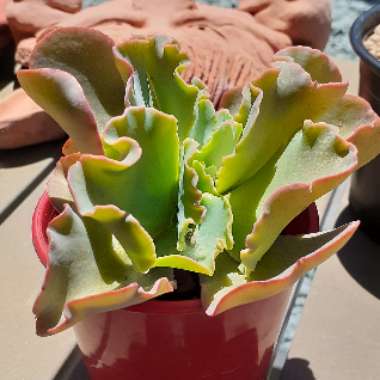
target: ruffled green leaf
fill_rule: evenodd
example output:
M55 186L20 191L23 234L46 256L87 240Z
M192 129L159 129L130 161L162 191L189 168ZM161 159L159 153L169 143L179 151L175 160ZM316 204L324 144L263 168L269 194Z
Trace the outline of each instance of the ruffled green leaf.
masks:
M255 121L257 117L262 99L262 90L259 88L252 85L243 88L243 90L236 88L227 91L223 96L221 100L221 107L228 109L233 116L235 121L241 124L245 127L244 129L244 134L248 133ZM246 128L246 123L248 123L248 127Z
M188 137L184 142L184 157L181 169L180 179L178 223L178 239L177 250L182 251L186 245L185 240L189 238L193 233L196 226L200 224L206 208L199 205L202 197L202 192L206 192L217 195L214 183L216 172L220 166L224 156L233 152L235 146L240 136L242 128L240 124L235 122L230 118L219 125L208 138L208 140L198 151L199 143ZM220 121L216 121L217 125Z
M131 165L136 158L135 149L127 150L132 155L133 161L128 154L123 162L101 156L82 155L80 161L70 168L68 178L72 193L79 211L82 214L92 210L94 206L111 204L134 216L153 237L157 236L167 228L176 213L177 203L179 156L179 143L177 133L177 126L175 118L154 109L138 107L129 107L123 116L112 119L105 132L105 141L111 142L126 138L135 140L141 148L142 153L141 158Z
M163 256L158 257L155 264L156 267L168 267L188 270L204 274L211 276L215 269L215 259L219 253L226 249L230 249L233 244L233 238L231 233L232 221L232 214L228 199L219 197L206 193L202 195L201 205L205 207L206 211L203 222L195 228L191 236L188 236L186 240L186 246L183 251L175 253L169 247L166 251L161 248L159 252L162 252Z
M22 70L17 73L18 79L25 92L53 118L71 138L77 149L84 153L102 154L103 150L96 123L95 116L88 103L82 88L76 79L71 75L61 70L46 68L32 70Z
M292 46L277 52L274 56L275 61L288 60L294 62L300 65L305 71L309 73L313 81L317 81L319 83L340 82L342 81L342 77L338 68L332 60L324 53L318 50L303 46Z
M197 224L200 224L206 211L205 207L201 205L202 193L198 188L198 177L197 173L193 167L189 165L189 160L197 149L198 144L194 139L187 138L184 142L182 148L179 182L178 203L178 212L177 216L178 224L178 235L177 250L182 251L185 249L186 243L185 241L193 231Z
M188 84L182 79L181 74L185 67L186 55L180 52L176 44L165 38L157 38L148 40L144 39L132 39L118 46L117 60L119 61L119 66L123 56L134 69L133 82L129 86L129 91L128 99L131 105L144 105L148 107L152 106L159 110L175 116L178 121L178 135L182 142L189 134L195 120L195 105L199 92L198 86Z
M173 286L170 281L170 270L156 269L144 274L135 272L128 262L126 253L117 241L110 238L110 234L98 235L104 231L94 227L91 223L87 226L81 219L70 207L66 206L63 212L50 223L48 230L49 242L49 264L42 290L35 303L33 310L37 320L37 333L42 336L55 334L71 326L88 315L97 312L103 312L121 308L140 303L165 293L173 291Z
M79 155L76 154L65 157L62 157L57 163L52 173L50 174L47 185L47 192L50 200L53 204L56 209L62 211L66 203L72 206L74 202L68 183L67 178L67 172L69 167L73 164L79 159Z
M346 84L340 83L342 78L336 65L324 54L318 50L302 47L291 47L280 51L275 56L274 69L265 73L252 84L249 92L247 88L240 96L237 90L232 91L223 98L223 106L228 106L234 114L236 120L242 122L247 119L249 105L251 101L254 118L251 118L251 125L249 130L244 130L243 137L238 145L234 154L226 158L218 179L217 188L219 192L224 192L242 183L255 174L277 152L285 147L295 132L301 128L304 120L310 119L316 122L321 121L338 126L341 135L358 148L359 166L363 165L378 154L378 142L380 138L380 121L367 102L360 98L345 94ZM255 88L263 90L263 101L258 97Z
M186 158L185 173L192 174L187 176L192 180L187 182L192 184L193 190L188 186L189 190L184 192L194 196L189 198L193 200L193 204L200 199L200 193L205 192L217 195L215 184L216 173L220 166L224 156L233 152L236 144L240 136L242 129L241 125L230 119L222 122L212 132L207 141L202 146L193 140L189 139L185 140L185 146L191 142L192 146L192 150L188 153ZM193 218L198 225L200 223Z
M201 146L207 142L214 131L215 131L228 120L232 120L232 116L227 110L223 109L216 111L215 110L212 102L206 97L199 96L197 101L195 110L196 112L196 117L194 125L190 132L190 137L197 141Z
M97 236L96 241L93 245L93 249L102 252L104 243L104 236L108 234L110 238L114 237L123 249L128 257L131 261L135 270L141 272L145 272L152 267L156 259L156 253L154 244L152 239L145 229L141 225L132 215L122 211L113 205L108 206L97 206L92 211L88 212L83 215L85 222L91 221L92 225L99 231L99 234L93 234ZM98 238L102 235L102 239Z
M207 170L205 163L197 160L192 160L191 164L192 168L196 171L198 177L197 188L203 193L209 193L214 195L218 195L217 191L216 191L214 178Z
M297 133L282 153L270 161L251 179L231 192L231 203L234 216L233 234L235 239L234 251L238 252L245 244L246 248L241 252L241 260L247 266L248 270L252 270L287 224L314 201L338 185L352 173L357 164L357 153L356 148L338 136L336 128L322 123L315 124L306 121L304 128Z
M378 153L378 146L380 139L380 121L378 116L372 109L369 103L362 98L347 94L336 102L331 103L330 107L317 117L313 118L314 122L322 121L339 127L339 134L358 148L358 167L362 166L374 158ZM311 75L312 79L320 83L339 82L342 80L341 75L338 68L331 59L321 51L305 47L290 47L280 51L275 54L275 60L279 61L290 60L297 63L303 67L303 69Z
M379 154L380 132L380 120L376 113L372 110L370 104L361 98L347 94L336 104L325 113L315 120L326 122L340 127L339 134L348 141L356 146L358 150L358 168L364 165L374 158Z
M213 131L208 140L200 149L191 156L191 161L197 161L202 162L205 166L206 172L213 175L214 179L216 176L216 172L222 164L223 158L233 152L242 132L242 127L240 123L235 122L232 120L227 120L218 126L218 128Z
M283 291L291 286L305 273L323 262L345 245L359 226L359 222L354 222L331 231L301 236L279 236L265 256L258 264L254 272L247 278L239 269L239 264L227 255L222 254L217 257L216 270L213 277L203 276L201 280L202 291L201 295L206 314L213 316L221 313L231 308L270 297Z
M254 86L262 90L263 96L260 106L256 97L254 107L259 110L257 117L247 133L243 131L243 137L238 144L234 153L224 159L223 165L218 174L217 190L223 193L246 181L258 172L275 154L284 149L295 133L302 128L305 119L313 120L326 113L330 107L341 99L348 87L342 83L319 84L312 81L311 77L301 66L294 62L277 61L277 68L267 71L258 79L253 82Z
M60 28L42 38L38 43L32 54L30 61L30 67L35 69L46 68L59 69L72 75L79 83L95 117L98 128L102 130L112 116L120 115L124 109L124 99L125 87L114 60L113 49L114 42L104 34L92 29L80 28Z

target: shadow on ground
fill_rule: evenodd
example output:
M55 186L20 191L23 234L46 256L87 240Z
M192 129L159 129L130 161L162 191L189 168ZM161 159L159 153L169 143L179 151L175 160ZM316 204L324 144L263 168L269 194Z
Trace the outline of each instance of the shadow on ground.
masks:
M42 169L40 173L33 178L29 183L26 183L24 188L20 188L19 191L13 199L8 203L2 204L0 201L0 226L17 208L35 189L42 181L46 180L47 175L52 171L55 166L55 162L59 157L61 153L61 148L62 142L55 141L53 142L7 151L0 149L0 180L5 184L4 173L1 173L1 169L19 167L34 163L49 158L53 158L52 162Z
M297 358L293 358L287 360L283 369L281 373L280 380L316 380L316 379L310 367L309 368L310 363L305 359Z
M15 80L14 69L14 61L15 47L13 43L1 52L0 57L0 90L4 88L10 82Z
M338 257L343 266L346 270L355 280L359 284L365 289L377 298L380 299L380 283L379 279L380 275L380 244L369 237L361 227L354 236L339 253ZM337 220L336 227L356 219L348 207L342 211Z
M89 380L88 374L84 364L81 359L79 348L76 346L64 363L56 375L53 380Z
M61 154L63 140L61 141L54 141L26 147L16 149L8 150L0 150L0 168L9 168L22 166L34 163L42 160L47 158L51 158L58 159Z

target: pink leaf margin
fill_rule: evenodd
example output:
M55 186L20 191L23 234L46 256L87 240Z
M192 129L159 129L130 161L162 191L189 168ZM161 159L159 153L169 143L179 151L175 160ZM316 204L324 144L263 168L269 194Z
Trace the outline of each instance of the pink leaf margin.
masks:
M318 249L310 254L298 260L286 270L275 277L268 280L258 281L252 281L242 285L234 287L219 299L213 300L209 305L205 305L207 316L215 316L231 308L273 296L290 287L306 272L325 261L336 252L340 250L350 239L359 227L360 221L350 222L341 233Z

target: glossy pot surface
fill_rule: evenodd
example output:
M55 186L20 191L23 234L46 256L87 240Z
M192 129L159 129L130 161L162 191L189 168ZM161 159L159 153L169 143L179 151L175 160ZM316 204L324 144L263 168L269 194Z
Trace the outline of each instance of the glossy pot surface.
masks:
M200 300L170 301L151 301L125 309L92 315L79 323L74 328L80 349L90 376L91 380L146 380L150 379L167 380L262 380L266 378L273 350L288 303L291 288L270 298L231 309L215 317L209 317L204 314ZM34 213L32 229L34 246L42 263L46 266L48 246L46 228L52 217L56 214L45 193L40 200ZM317 208L313 205L295 219L283 232L296 233L315 232L319 229Z
M76 325L74 329L90 375L93 380L113 379L118 380L143 380L147 379L174 380L178 379L185 380L264 380L270 364L272 352L288 302L290 289L271 298L232 309L212 318L205 315L199 300L181 301L153 301L126 309L95 315Z

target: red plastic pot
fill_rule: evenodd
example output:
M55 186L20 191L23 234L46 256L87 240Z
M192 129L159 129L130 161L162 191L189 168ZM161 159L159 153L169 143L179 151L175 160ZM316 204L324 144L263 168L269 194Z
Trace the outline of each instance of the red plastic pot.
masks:
M150 301L140 305L110 312L97 314L87 318L74 327L80 349L91 379L96 380L147 380L151 379L166 380L264 380L270 364L272 353L289 299L290 289L273 297L229 310L215 317L209 317L205 315L199 300L173 301ZM37 205L33 218L32 232L35 249L42 263L46 266L48 247L46 228L49 222L56 213L45 193ZM292 234L318 231L319 226L317 209L314 204L295 219L283 232Z

